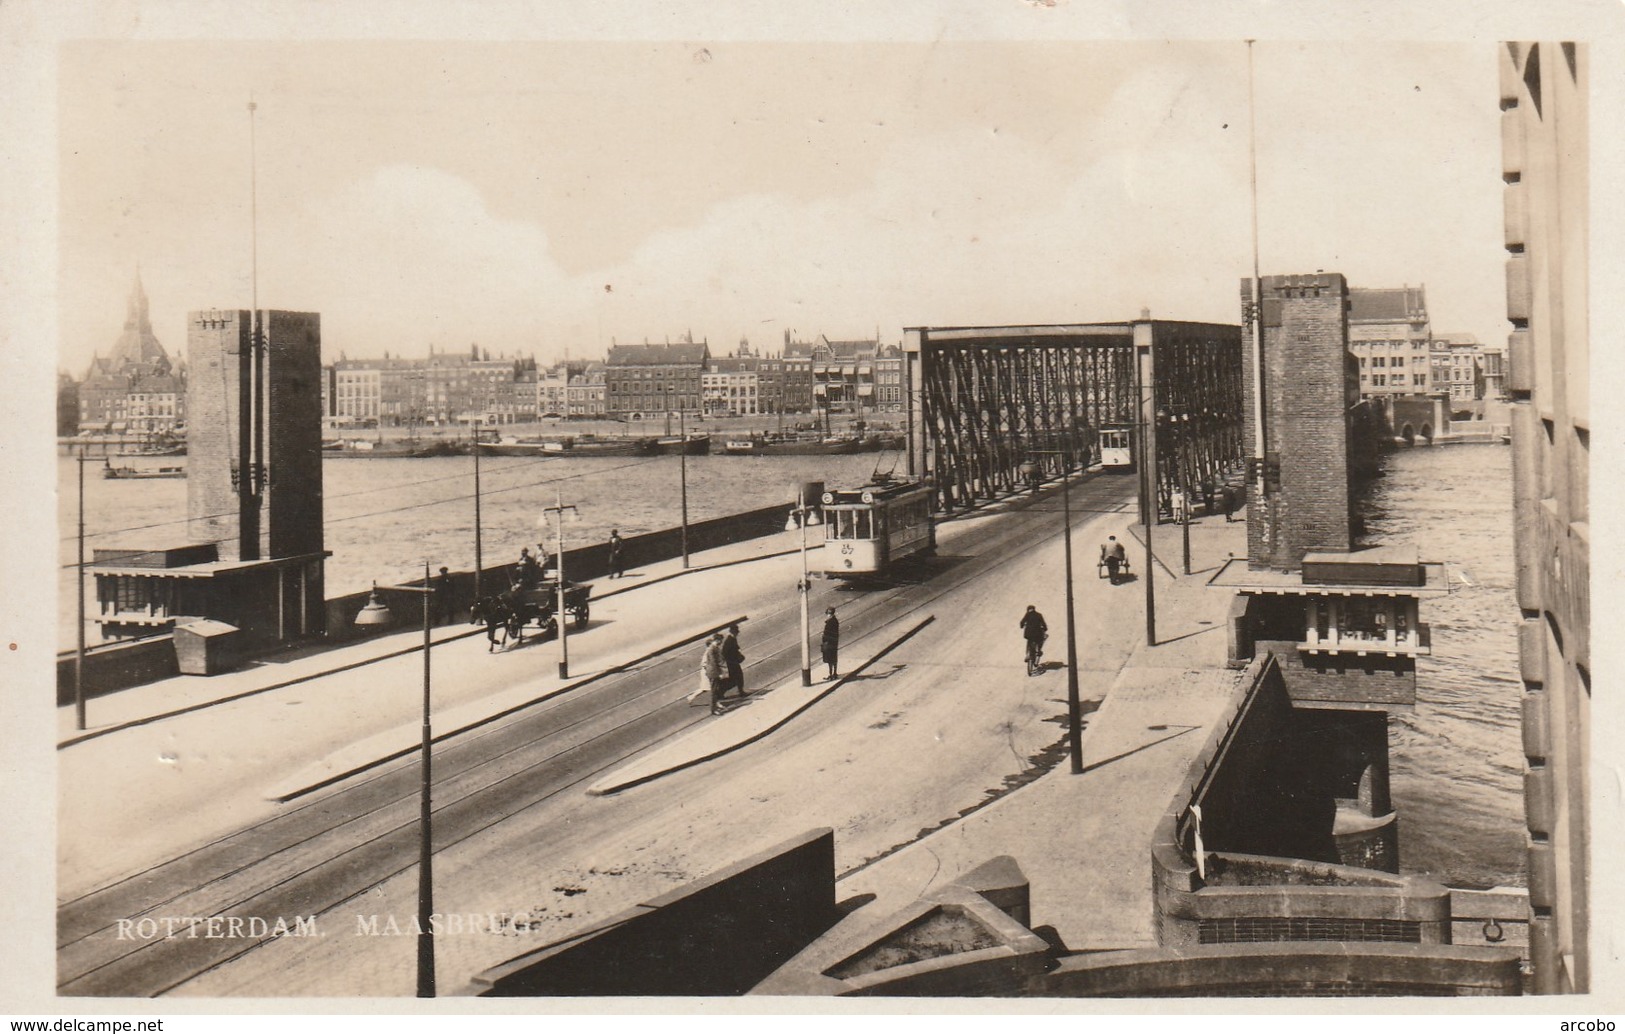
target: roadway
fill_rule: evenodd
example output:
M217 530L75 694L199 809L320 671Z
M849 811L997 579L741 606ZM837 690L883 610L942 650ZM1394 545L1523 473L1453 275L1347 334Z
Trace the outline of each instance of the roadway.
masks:
M838 863L848 871L904 847L1063 758L1065 673L1025 678L1015 621L1028 601L1049 613L1053 655L1062 650L1059 503L1055 489L943 525L939 555L896 584L860 589L815 582L813 609L836 604L843 624L843 671L886 649L929 615L933 624L784 729L722 758L607 797L588 796L585 787L634 758L715 718L684 700L696 683L697 645L663 649L741 615L750 686L800 685L795 555L768 555L667 578L600 582L592 626L571 640L572 680L557 680L552 642L488 654L483 637L448 637L433 650L436 706L478 718L437 723L437 728L468 727L437 741L434 770L436 912L493 917L482 930L438 938L440 988L453 991L477 971L814 825L836 826ZM413 739L421 657L409 654L100 736L62 750L59 991L72 995L379 995L412 994L419 770L415 759L365 747ZM1139 594L1093 581L1094 543L1108 527L1121 534L1133 484L1126 479L1096 476L1073 486L1083 608L1122 607ZM310 921L318 936L142 936L129 920L213 916ZM1097 705L1126 655L1126 643L1088 640L1079 668L1087 699ZM752 547L758 555L793 544L790 535ZM97 791L118 770L123 793Z

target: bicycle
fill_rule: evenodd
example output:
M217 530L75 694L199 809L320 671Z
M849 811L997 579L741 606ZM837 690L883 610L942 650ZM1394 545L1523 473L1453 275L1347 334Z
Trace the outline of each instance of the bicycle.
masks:
M1026 657L1027 672L1028 676L1034 676L1042 673L1043 669L1041 661L1045 638L1027 640Z

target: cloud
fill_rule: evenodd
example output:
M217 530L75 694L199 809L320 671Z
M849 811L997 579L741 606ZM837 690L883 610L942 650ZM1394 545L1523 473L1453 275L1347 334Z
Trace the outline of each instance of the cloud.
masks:
M566 280L551 257L545 232L538 224L496 217L473 184L444 170L412 165L382 167L312 205L270 244L282 257L272 276L277 299L304 299L324 315L324 339L331 352L344 346L361 355L388 348L417 355L428 344L459 348L477 340L494 350L519 348L533 341L548 298Z

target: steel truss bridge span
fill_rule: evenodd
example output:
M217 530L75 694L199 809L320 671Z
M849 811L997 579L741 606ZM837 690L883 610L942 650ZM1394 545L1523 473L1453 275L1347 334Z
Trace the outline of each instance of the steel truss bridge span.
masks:
M904 356L908 389L909 473L933 481L936 508L945 511L968 508L1014 490L1031 479L1084 469L1099 459L1094 446L1102 428L1123 428L1132 432L1136 462L1151 454L1160 509L1169 510L1175 488L1217 481L1242 459L1242 328L1232 325L1144 319L1121 323L905 329Z

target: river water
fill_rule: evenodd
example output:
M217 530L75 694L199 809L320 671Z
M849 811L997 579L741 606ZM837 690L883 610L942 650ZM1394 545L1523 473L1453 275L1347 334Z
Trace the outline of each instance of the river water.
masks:
M1525 886L1520 714L1512 524L1511 449L1497 444L1402 449L1389 456L1366 511L1368 543L1415 543L1423 559L1447 563L1451 595L1423 601L1422 621L1431 625L1433 655L1418 661L1417 709L1390 718L1391 790L1399 813L1401 871L1431 876L1456 887Z
M1419 664L1417 709L1391 719L1392 792L1400 812L1402 868L1462 886L1523 885L1521 759L1511 531L1510 449L1496 445L1402 450L1390 456L1367 511L1369 542L1415 542L1424 559L1447 562L1453 589L1448 597L1425 602L1423 620L1432 625L1434 654ZM471 457L426 459L330 458L324 461L328 595L421 577L423 560L465 571L474 567L474 483ZM560 502L578 508L565 521L565 547L603 541L613 527L628 537L678 524L682 490L678 457L620 459L488 458L481 461L482 556L487 568L514 562L521 546L555 542L557 525L537 526L543 508ZM693 522L774 503L790 503L800 481L859 484L877 467L902 469L896 453L833 457L689 457L686 462L689 519ZM185 480L103 480L93 461L85 465L86 550L119 542L152 547L185 542ZM61 460L59 620L62 648L73 647L75 600L73 581L77 515L76 460Z
M863 483L875 469L903 471L900 454L888 451L840 456L739 457L721 455L606 458L488 457L480 461L481 559L486 569L514 564L522 547L544 542L554 552L559 526L542 508L561 504L577 508L564 514L565 549L605 541L613 528L626 537L677 526L682 512L685 468L688 518L692 523L781 502L790 507L802 480L850 486ZM323 463L326 564L326 589L328 597L366 590L373 581L384 584L421 579L423 561L457 571L475 568L474 460L469 456L418 459L326 458ZM100 460L85 465L86 559L98 546L127 545L155 548L186 542L186 481L182 479L103 480ZM73 648L76 599L72 572L77 548L77 460L63 458L59 464L59 621L61 649ZM94 588L87 578L87 611L95 611ZM89 646L102 641L94 629L86 633Z

